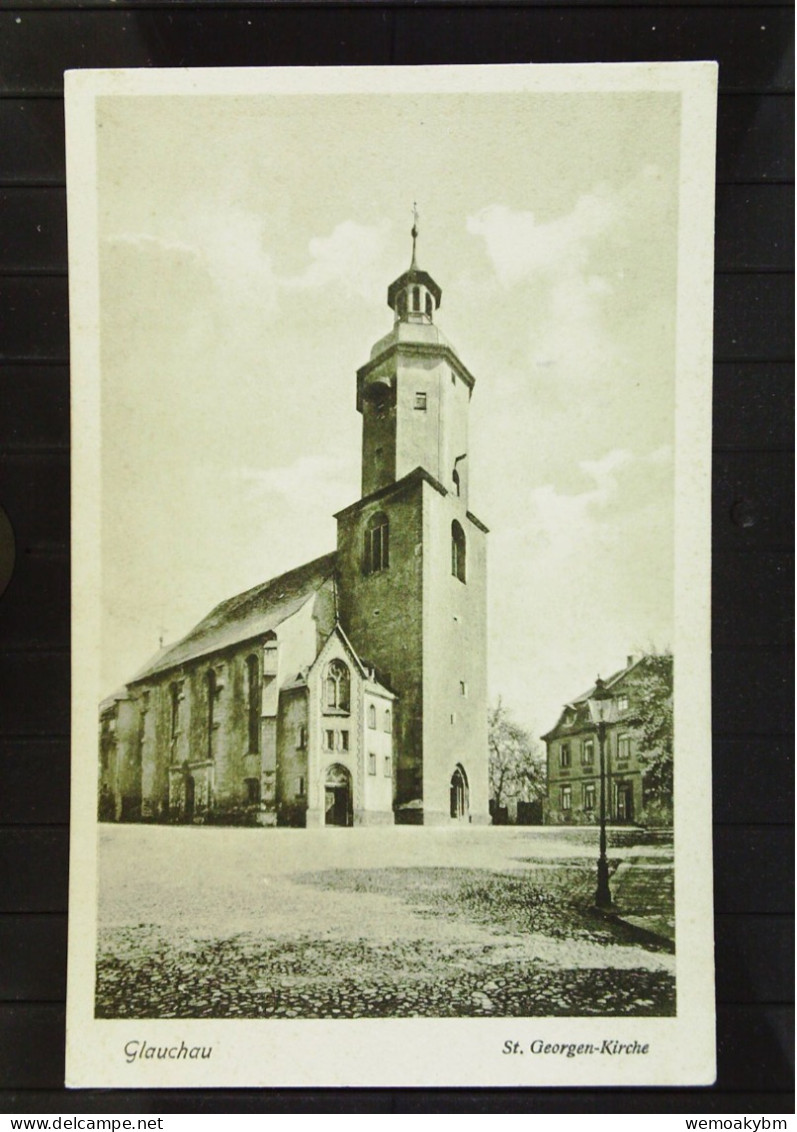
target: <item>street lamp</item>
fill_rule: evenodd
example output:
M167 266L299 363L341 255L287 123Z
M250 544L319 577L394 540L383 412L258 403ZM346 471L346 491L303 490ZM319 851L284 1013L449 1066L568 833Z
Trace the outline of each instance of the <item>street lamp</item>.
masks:
M613 907L609 883L608 863L606 853L606 778L605 749L606 731L612 694L606 688L604 681L598 675L592 695L588 698L588 705L592 721L596 727L598 737L600 777L600 831L599 854L597 869L597 886L595 900L595 907L602 911L611 911Z

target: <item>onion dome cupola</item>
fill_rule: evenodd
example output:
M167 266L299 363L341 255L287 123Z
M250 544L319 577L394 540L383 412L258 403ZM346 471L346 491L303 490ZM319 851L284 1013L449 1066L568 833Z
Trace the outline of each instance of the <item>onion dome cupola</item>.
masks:
M414 208L414 223L411 231L412 239L412 255L410 268L389 285L387 296L388 305L394 312L396 322L432 323L434 312L440 305L442 292L440 287L429 274L417 266L418 210Z

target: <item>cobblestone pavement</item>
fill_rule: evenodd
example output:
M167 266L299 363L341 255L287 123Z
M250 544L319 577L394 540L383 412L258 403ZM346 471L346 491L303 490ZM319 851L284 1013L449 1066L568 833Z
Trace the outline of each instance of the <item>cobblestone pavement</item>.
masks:
M626 925L601 919L589 910L595 881L591 831L566 831L558 837L489 829L470 839L467 830L443 842L419 831L389 831L384 842L346 830L350 842L317 840L326 853L309 852L309 843L283 838L279 848L300 846L295 854L267 856L269 831L230 830L209 839L201 829L172 842L162 835L173 831L141 827L143 836L110 829L102 860L96 1011L99 1017L295 1017L668 1015L675 1012L674 957L654 940L644 942ZM613 869L626 857L625 846L609 858ZM446 862L433 868L422 858Z

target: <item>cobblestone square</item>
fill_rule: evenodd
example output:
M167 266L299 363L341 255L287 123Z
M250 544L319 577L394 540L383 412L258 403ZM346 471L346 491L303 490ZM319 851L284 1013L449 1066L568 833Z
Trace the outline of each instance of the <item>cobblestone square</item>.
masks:
M104 825L101 829L96 1015L105 1018L503 1016L673 1015L675 1008L675 959L667 939L623 921L602 918L590 908L595 881L596 830L532 828L424 828L284 830ZM613 876L632 876L637 864L665 888L672 883L671 844L641 845L637 831L611 831L609 857ZM653 899L649 882L644 887L648 907Z

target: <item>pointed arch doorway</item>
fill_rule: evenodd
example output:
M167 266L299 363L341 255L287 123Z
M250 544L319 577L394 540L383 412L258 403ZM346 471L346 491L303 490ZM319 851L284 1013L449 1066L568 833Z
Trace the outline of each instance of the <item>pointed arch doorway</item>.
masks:
M351 775L347 768L339 764L333 764L327 769L325 777L325 825L346 827L353 825L352 785Z
M465 771L461 764L457 764L450 782L450 817L455 820L466 820L469 815L469 792L467 776Z

